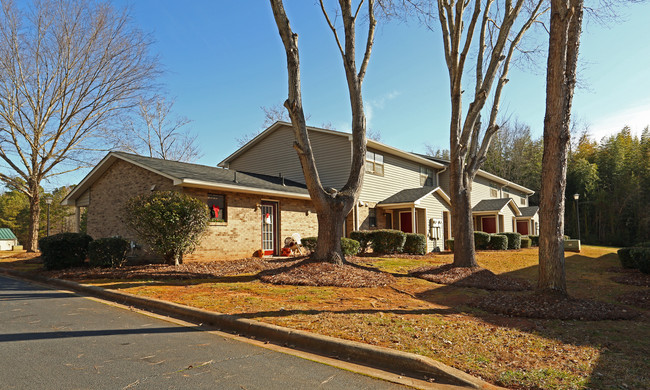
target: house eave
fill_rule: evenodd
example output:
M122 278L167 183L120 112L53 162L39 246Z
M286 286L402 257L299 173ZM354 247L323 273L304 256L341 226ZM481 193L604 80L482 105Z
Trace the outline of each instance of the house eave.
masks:
M192 179L174 179L174 185L184 187L223 190L236 192L272 196L297 199L304 199L309 200L310 198L309 194L304 194L289 192L266 189L262 189L232 184L219 183Z

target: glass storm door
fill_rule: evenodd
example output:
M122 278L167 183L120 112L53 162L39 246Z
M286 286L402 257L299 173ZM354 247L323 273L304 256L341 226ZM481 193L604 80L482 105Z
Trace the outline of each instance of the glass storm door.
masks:
M263 202L261 207L262 215L261 228L262 234L262 248L265 255L274 255L276 251L276 231L277 225L276 221L277 207L277 203L271 202Z

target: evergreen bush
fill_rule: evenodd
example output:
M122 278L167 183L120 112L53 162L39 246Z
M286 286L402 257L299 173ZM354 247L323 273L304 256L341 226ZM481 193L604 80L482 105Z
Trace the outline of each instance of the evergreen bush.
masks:
M474 237L475 249L482 250L488 249L489 245L490 237L491 237L489 233L484 232L480 231L475 231L474 233Z
M539 245L539 236L537 235L529 235L528 237L530 238L531 242L531 246L534 247L538 247Z
M301 239L301 243L303 247L311 252L314 252L316 248L317 241L317 237L306 237Z
M489 248L493 250L507 250L508 248L508 237L502 234L492 234L490 238Z
M426 236L423 234L407 233L405 242L403 248L403 253L418 255L425 255L427 246L426 243Z
M38 241L42 256L44 267L49 270L55 270L82 266L87 256L89 243L93 240L90 236L80 233L62 233L42 238Z
M122 267L126 262L126 254L129 248L129 242L121 237L109 237L107 238L102 238L93 241L89 244L88 249L89 265L92 267Z
M353 256L358 254L360 250L360 245L359 241L350 238L342 237L341 240L341 244L342 250L345 256Z
M360 251L361 253L365 253L369 244L370 244L371 239L372 235L372 231L352 231L350 234L350 238L359 242L360 247Z
M636 263L634 258L632 257L631 252L631 251L636 248L630 247L626 247L628 248L622 248L617 251L620 262L622 267L628 269L632 269L636 268Z
M635 247L631 249L630 254L634 262L636 268L638 268L642 272L646 274L650 273L650 248L644 247Z
M374 253L387 254L398 253L402 252L406 239L406 234L401 231L389 229L373 230L371 236L371 246Z
M500 234L504 235L509 238L508 239L508 249L520 249L521 247L521 234L516 232L505 232Z
M532 245L532 240L527 236L522 236L521 239L521 248L530 248Z

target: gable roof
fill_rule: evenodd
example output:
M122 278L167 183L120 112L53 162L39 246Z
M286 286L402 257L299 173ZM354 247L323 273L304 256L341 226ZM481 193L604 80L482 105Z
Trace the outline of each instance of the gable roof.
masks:
M472 209L472 213L479 212L498 212L502 210L506 205L510 204L514 211L516 216L521 216L521 212L516 203L513 199L509 198L499 198L495 199L486 199L482 200L475 205Z
M393 154L409 160L418 162L418 163L436 168L444 168L446 165L440 163L423 157L417 154L404 151L371 139L367 139L367 147L371 149ZM221 167L227 168L230 162L237 158L265 138L277 130L283 127L292 127L291 123L281 121L277 121L259 134L239 149L234 152L217 165ZM308 126L307 127L308 132L317 132L334 136L343 137L347 138L352 143L352 134L334 130Z
M174 185L184 187L212 188L242 192L267 194L309 199L309 195L306 186L300 183L274 176L235 171L221 168L142 156L123 152L110 152L61 202L65 205L74 205L74 201L78 198L115 162L119 160L125 161L172 180Z
M0 228L0 240L16 240L17 238L14 234L11 229L7 228Z
M521 217L534 217L537 213L539 209L539 207L537 206L531 206L527 207L521 207L520 209L521 213Z
M391 204L414 204L423 198L434 192L438 193L447 203L450 203L450 199L446 193L439 187L427 186L402 190L378 203L377 205L381 205L385 206Z

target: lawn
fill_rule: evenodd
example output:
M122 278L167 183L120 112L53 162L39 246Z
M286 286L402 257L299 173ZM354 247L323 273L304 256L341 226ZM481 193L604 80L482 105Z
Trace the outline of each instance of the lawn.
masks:
M471 307L471 299L491 292L485 290L442 285L406 276L408 271L424 265L440 265L452 261L451 254L441 254L417 259L356 257L354 262L392 273L398 280L390 286L369 288L282 286L262 283L255 276L257 272L216 277L197 274L194 279L83 279L82 282L224 313L228 313L269 323L392 348L428 356L496 384L516 389L613 389L650 389L650 310L628 307L641 313L636 319L623 321L566 321L517 318L490 314ZM610 279L621 274L615 248L584 246L580 254L566 254L568 290L572 296L619 304L618 296L633 292L646 293L649 288L616 283ZM537 248L516 251L487 251L478 253L478 264L496 273L526 279L535 284L537 274ZM20 269L25 260L0 259L0 266L10 266Z

